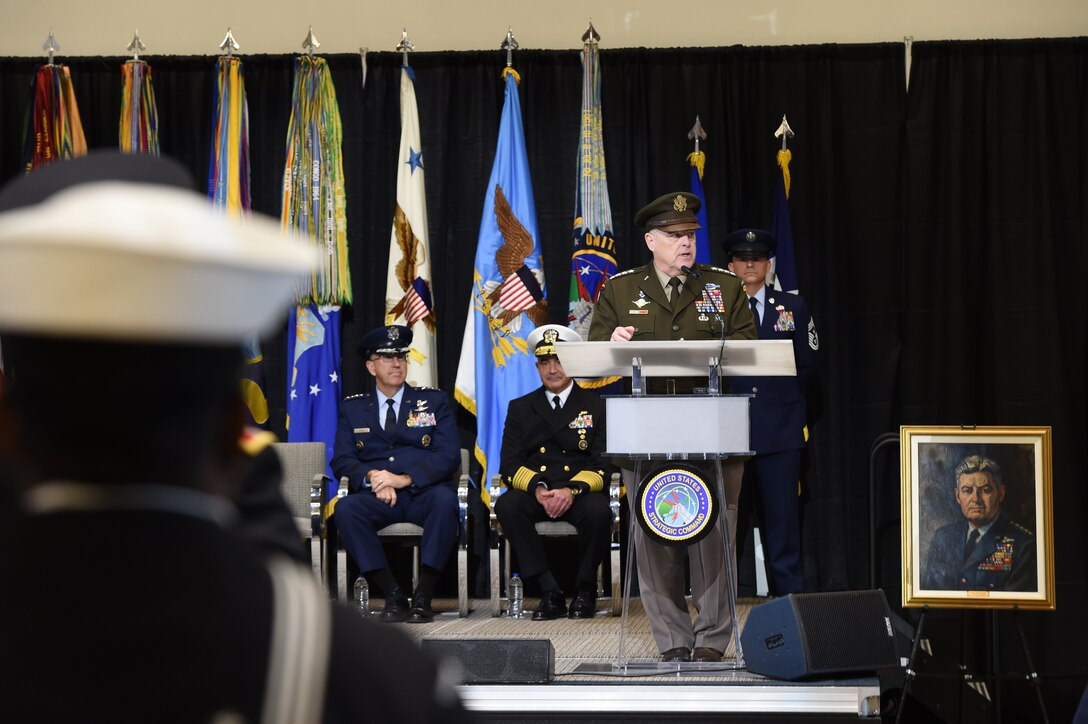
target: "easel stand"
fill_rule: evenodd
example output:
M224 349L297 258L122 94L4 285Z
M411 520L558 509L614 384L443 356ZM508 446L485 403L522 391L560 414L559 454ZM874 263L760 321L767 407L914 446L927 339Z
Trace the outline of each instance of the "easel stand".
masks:
M1000 681L1004 678L1014 679L1025 678L1030 682L1035 693L1044 724L1050 724L1041 689L1041 683L1033 662L1019 615L1019 607L1013 607L1012 611L1028 670L1027 675L1001 675L999 667L1000 661L997 631L997 611L987 611L992 673L991 677L982 677L972 674L963 662L964 647L961 643L961 653L960 674L954 675L928 674L936 678L958 678L962 686L969 685L977 679L993 678L999 693ZM923 636L925 622L929 607L925 606L921 613L916 631L909 661L906 668L904 685L900 702L896 717L896 724L900 724L913 682L918 675L916 667L917 656ZM994 708L997 723L1001 721L1000 695L997 695ZM961 630L965 630L965 626L961 625Z

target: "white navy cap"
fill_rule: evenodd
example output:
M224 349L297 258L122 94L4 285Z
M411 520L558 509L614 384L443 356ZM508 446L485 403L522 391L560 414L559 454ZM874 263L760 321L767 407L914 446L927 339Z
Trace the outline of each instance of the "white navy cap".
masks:
M39 203L0 213L0 331L80 338L171 342L235 343L253 332L266 331L285 314L299 280L313 268L317 256L308 244L288 236L271 218L228 218L195 192L164 185L107 180L86 182L60 190Z
M537 357L556 356L557 352L555 346L556 342L577 342L582 341L579 335L568 327L554 324L547 324L536 328L527 335L527 341Z

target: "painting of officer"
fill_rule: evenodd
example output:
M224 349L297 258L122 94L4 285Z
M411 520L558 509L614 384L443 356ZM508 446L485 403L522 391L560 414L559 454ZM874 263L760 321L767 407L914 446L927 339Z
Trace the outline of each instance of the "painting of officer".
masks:
M1016 450L1004 450L1009 463L1016 471L1017 477L1007 480L996 454L986 451L972 451L960 456L945 481L945 491L931 490L932 497L944 497L944 516L934 510L922 515L923 533L921 541L923 549L928 544L921 581L923 589L954 591L996 591L1025 592L1038 590L1036 537L1033 532L1034 488L1023 484L1021 467L1030 463L1030 455L1009 455ZM937 521L951 519L938 527Z

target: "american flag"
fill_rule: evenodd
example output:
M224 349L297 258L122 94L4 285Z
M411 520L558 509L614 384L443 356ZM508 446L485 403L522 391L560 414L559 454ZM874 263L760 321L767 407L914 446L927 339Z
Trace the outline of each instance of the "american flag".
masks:
M532 272L527 266L523 265L503 283L499 299L499 305L503 308L510 311L522 311L530 308L538 301L543 299L543 293L540 286Z
M410 326L428 315L433 307L431 294L426 281L418 276L409 287L405 294L404 315L407 325Z

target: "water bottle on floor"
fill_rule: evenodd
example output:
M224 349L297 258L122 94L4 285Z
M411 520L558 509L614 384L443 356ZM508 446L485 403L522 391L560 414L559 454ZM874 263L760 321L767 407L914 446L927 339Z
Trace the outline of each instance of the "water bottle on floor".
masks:
M369 590L368 583L364 576L359 575L354 584L354 590L353 594L355 603L359 614L365 617L370 614L369 607Z
M524 585L522 580L516 571L511 578L508 585L508 596L509 602L508 617L516 619L524 618L526 615L524 611Z

